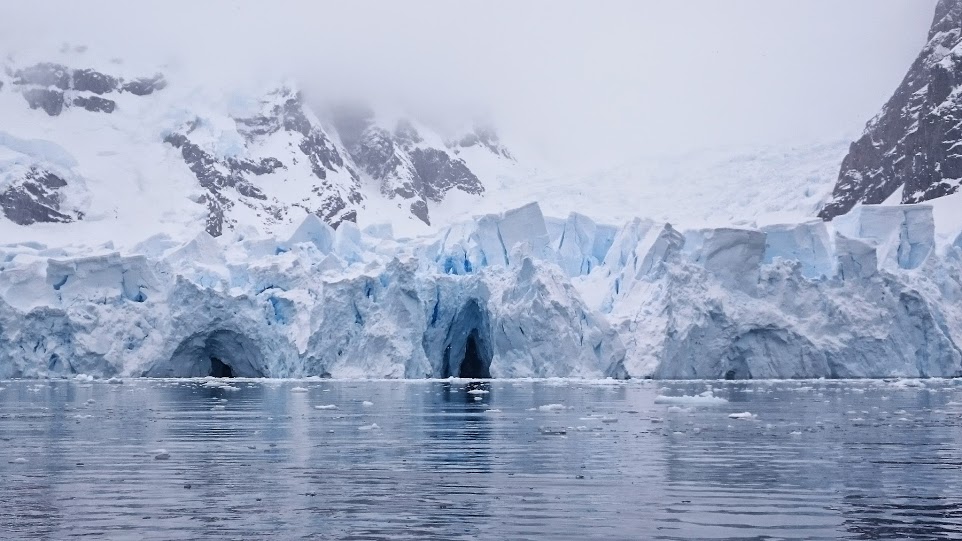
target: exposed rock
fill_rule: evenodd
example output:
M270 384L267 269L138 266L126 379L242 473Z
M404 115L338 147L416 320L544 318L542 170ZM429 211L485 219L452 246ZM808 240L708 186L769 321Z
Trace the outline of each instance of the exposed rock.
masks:
M85 97L80 96L74 99L73 103L75 106L82 107L88 111L93 112L98 112L111 113L115 110L116 104L113 100L106 99L95 96Z
M939 0L927 43L892 97L877 116L869 122L862 137L852 145L843 163L832 198L819 214L822 219L831 219L847 212L858 203L878 204L883 202L901 189L900 203L918 203L951 194L958 190L962 179L962 94L958 91L962 80L962 14L962 0Z
M244 173L262 174L254 171L270 172L283 165L278 161L256 164L232 159L220 160L189 141L184 134L169 134L163 141L180 150L185 162L201 184L208 192L205 196L205 201L208 208L208 216L205 229L212 236L220 236L224 231L225 211L233 206L233 202L221 192L226 188L233 188L242 196L266 201L264 194L244 177ZM222 172L226 169L227 173Z
M89 69L78 69L73 71L73 89L80 91L85 91L94 93L100 95L111 92L117 89L119 83L117 79L111 76Z
M436 202L442 201L447 192L453 189L458 189L465 192L478 195L483 193L484 189L479 179L468 168L464 161L450 156L445 151L431 148L416 148L411 151L411 159L418 176L414 187L427 198Z
M81 107L91 112L112 113L116 107L116 102L99 96L121 90L141 96L147 95L164 88L167 84L162 74L158 74L151 78L142 78L122 84L121 80L113 76L91 69L70 69L60 64L43 63L18 70L14 73L14 84L19 87L26 101L32 109L43 109L49 116L57 116L67 107L74 106ZM78 91L86 94L77 95Z
M57 116L62 112L64 105L64 95L62 91L51 89L30 88L23 91L23 95L31 109L42 109L50 116Z
M428 201L440 202L451 189L458 189L473 194L481 194L484 190L482 183L461 159L452 156L445 150L427 146L414 125L403 119L391 130L377 124L373 111L365 107L343 106L332 111L333 122L342 142L361 171L379 183L381 193L392 198L413 199L410 212L426 223L430 224Z
M36 168L31 168L20 181L15 182L4 191L0 193L0 207L8 219L20 225L28 225L40 222L71 222L82 217L82 213L73 215L62 212L60 190L67 186L67 182L56 174Z
M235 156L220 156L192 141L192 133L204 121L198 120L185 126L182 131L165 136L165 142L180 150L183 159L207 193L204 197L208 210L206 231L215 237L234 226L235 220L230 217L230 210L239 203L254 210L271 222L279 220L292 208L299 207L317 216L333 227L356 219L356 207L362 202L359 177L315 118L304 107L300 94L288 89L282 89L264 98L262 114L234 119L237 131L247 148ZM293 191L301 194L292 201L275 199L263 191L269 186L256 178L283 170L295 171L302 166L307 166L295 180L303 185ZM283 148L282 154L275 156L252 155L264 148ZM273 176L272 183L287 181ZM275 143L267 144L268 139L276 139Z

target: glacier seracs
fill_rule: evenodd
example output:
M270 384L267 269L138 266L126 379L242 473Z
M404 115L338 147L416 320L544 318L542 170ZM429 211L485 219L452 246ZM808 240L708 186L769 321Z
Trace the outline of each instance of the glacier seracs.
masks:
M384 378L466 377L701 378L933 377L962 375L962 308L962 249L950 242L937 242L932 210L929 206L860 207L833 223L807 222L762 227L679 230L670 224L637 219L616 228L574 213L565 219L546 218L536 203L503 213L476 217L420 239L395 239L389 227L359 228L348 222L335 229L311 215L285 235L271 237L240 229L217 239L204 232L185 242L158 234L127 250L109 244L84 248L25 243L0 245L0 377L96 376L202 376Z

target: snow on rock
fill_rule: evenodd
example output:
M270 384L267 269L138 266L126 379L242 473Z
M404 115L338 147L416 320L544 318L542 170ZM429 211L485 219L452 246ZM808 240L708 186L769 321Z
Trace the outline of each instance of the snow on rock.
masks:
M962 70L962 4L957 0L939 0L926 43L895 92L879 113L867 123L864 133L851 147L843 162L832 195L820 212L822 218L831 219L848 212L859 203L878 204L894 198L896 203L910 204L931 201L958 193L962 179L962 161L957 150L962 140L957 119L962 107L962 94L959 90Z
M445 229L431 237L401 240L345 222L336 230L310 215L280 240L243 229L215 238L205 232L182 244L160 234L141 242L134 249L57 247L36 243L0 245L0 378L88 375L102 377L159 376L401 378L613 377L700 378L930 377L962 375L962 273L958 248L933 241L933 215L923 207L864 208L833 223L801 223L754 229L704 229L682 232L667 224L635 219L616 229L573 214L565 220L546 219L535 203L500 215L486 215Z

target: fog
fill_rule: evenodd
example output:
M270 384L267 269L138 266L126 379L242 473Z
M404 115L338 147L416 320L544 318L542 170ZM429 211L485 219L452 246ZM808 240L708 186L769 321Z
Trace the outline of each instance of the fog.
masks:
M4 3L0 11L0 48L5 55L54 51L63 43L90 45L91 50L137 63L169 64L200 81L225 85L266 84L287 75L317 96L351 96L402 103L424 115L454 123L477 116L491 119L512 147L531 157L573 167L629 161L636 156L716 146L822 141L855 136L889 97L924 43L936 0L701 0L673 1L611 0L600 2L547 0L468 2L429 1L309 2L83 1Z

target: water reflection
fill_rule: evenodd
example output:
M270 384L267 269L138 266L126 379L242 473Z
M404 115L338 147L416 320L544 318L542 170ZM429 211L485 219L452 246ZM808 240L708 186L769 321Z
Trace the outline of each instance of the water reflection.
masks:
M260 539L266 537L340 539L948 539L962 536L962 430L962 388L951 380L912 386L842 382L589 383L493 381L394 382L256 381L232 379L222 385L195 381L129 381L121 385L56 381L0 381L0 537L61 539L72 536L183 539ZM656 403L656 395L695 396L709 389L725 403ZM746 421L728 415L750 411L755 417Z

